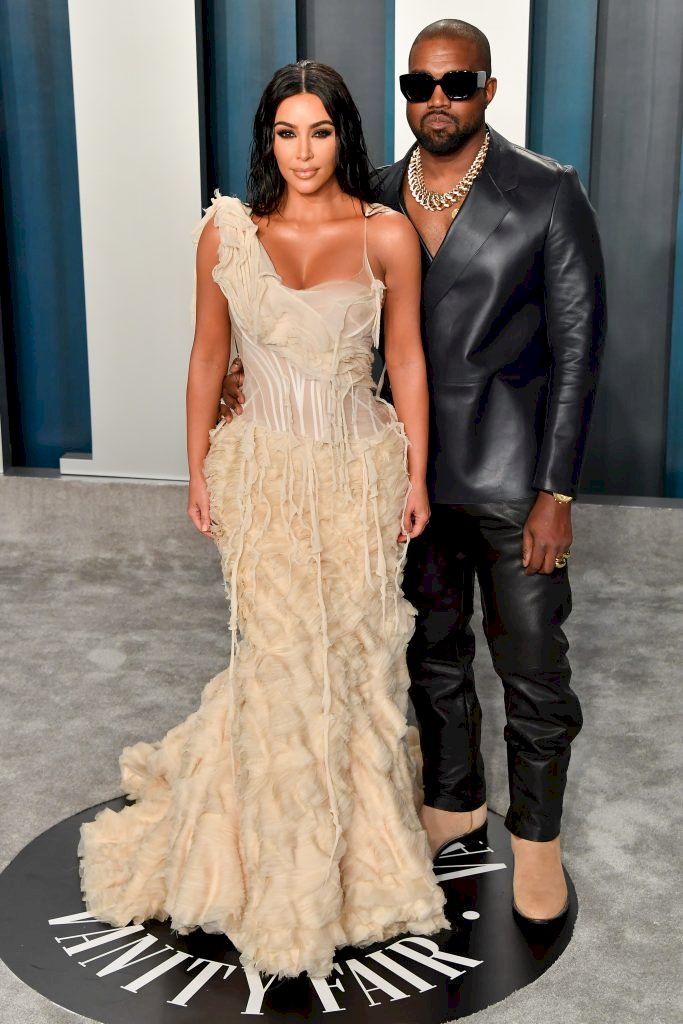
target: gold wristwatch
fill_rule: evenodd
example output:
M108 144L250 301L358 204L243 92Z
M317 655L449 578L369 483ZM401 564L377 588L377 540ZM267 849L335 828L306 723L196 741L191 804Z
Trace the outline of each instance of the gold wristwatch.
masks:
M563 494L558 492L551 492L554 499L557 503L562 504L568 504L573 501L573 497L568 495Z

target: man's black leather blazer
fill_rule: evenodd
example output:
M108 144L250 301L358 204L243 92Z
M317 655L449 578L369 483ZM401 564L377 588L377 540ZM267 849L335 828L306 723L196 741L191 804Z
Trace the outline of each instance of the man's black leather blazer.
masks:
M430 386L431 407L429 481L432 501L450 504L505 501L527 497L539 490L576 494L592 409L605 326L603 263L595 216L574 169L513 145L493 130L487 160L462 209L433 260L423 245L422 326ZM403 212L400 190L410 153L403 160L380 171L380 201Z

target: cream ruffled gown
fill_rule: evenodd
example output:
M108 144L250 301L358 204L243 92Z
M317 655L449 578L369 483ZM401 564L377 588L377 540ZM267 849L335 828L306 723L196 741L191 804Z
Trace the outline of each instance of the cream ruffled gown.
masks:
M402 549L396 539L407 490L405 436L392 408L374 397L371 374L372 346L378 337L383 285L372 277L366 254L358 277L297 291L284 286L268 257L246 208L235 198L217 197L200 226L213 217L221 236L214 277L229 301L233 338L246 368L244 415L214 431L204 469L231 607L232 655L229 668L207 684L199 709L157 743L138 743L121 754L122 790L137 802L117 813L107 809L81 829L82 885L88 911L114 926L170 917L173 929L226 933L239 950L243 965L282 976L328 976L336 946L369 944L403 933L430 934L446 926L443 894L435 881L427 841L416 814L413 761L408 749L406 648L414 612L401 593Z

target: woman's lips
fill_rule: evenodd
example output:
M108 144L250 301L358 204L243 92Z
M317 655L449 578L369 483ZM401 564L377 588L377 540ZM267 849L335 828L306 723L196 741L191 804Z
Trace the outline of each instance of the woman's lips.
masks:
M317 173L317 169L308 169L302 170L294 169L293 172L296 176L303 179L307 179L313 177Z

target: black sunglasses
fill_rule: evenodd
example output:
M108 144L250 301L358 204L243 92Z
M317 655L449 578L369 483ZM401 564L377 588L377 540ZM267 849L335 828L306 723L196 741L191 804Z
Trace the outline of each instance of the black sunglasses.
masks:
M445 73L441 79L436 79L431 75L425 72L419 72L403 74L399 78L401 92L408 102L426 102L430 98L438 84L450 101L471 99L477 90L484 87L488 76L486 71L454 70Z

